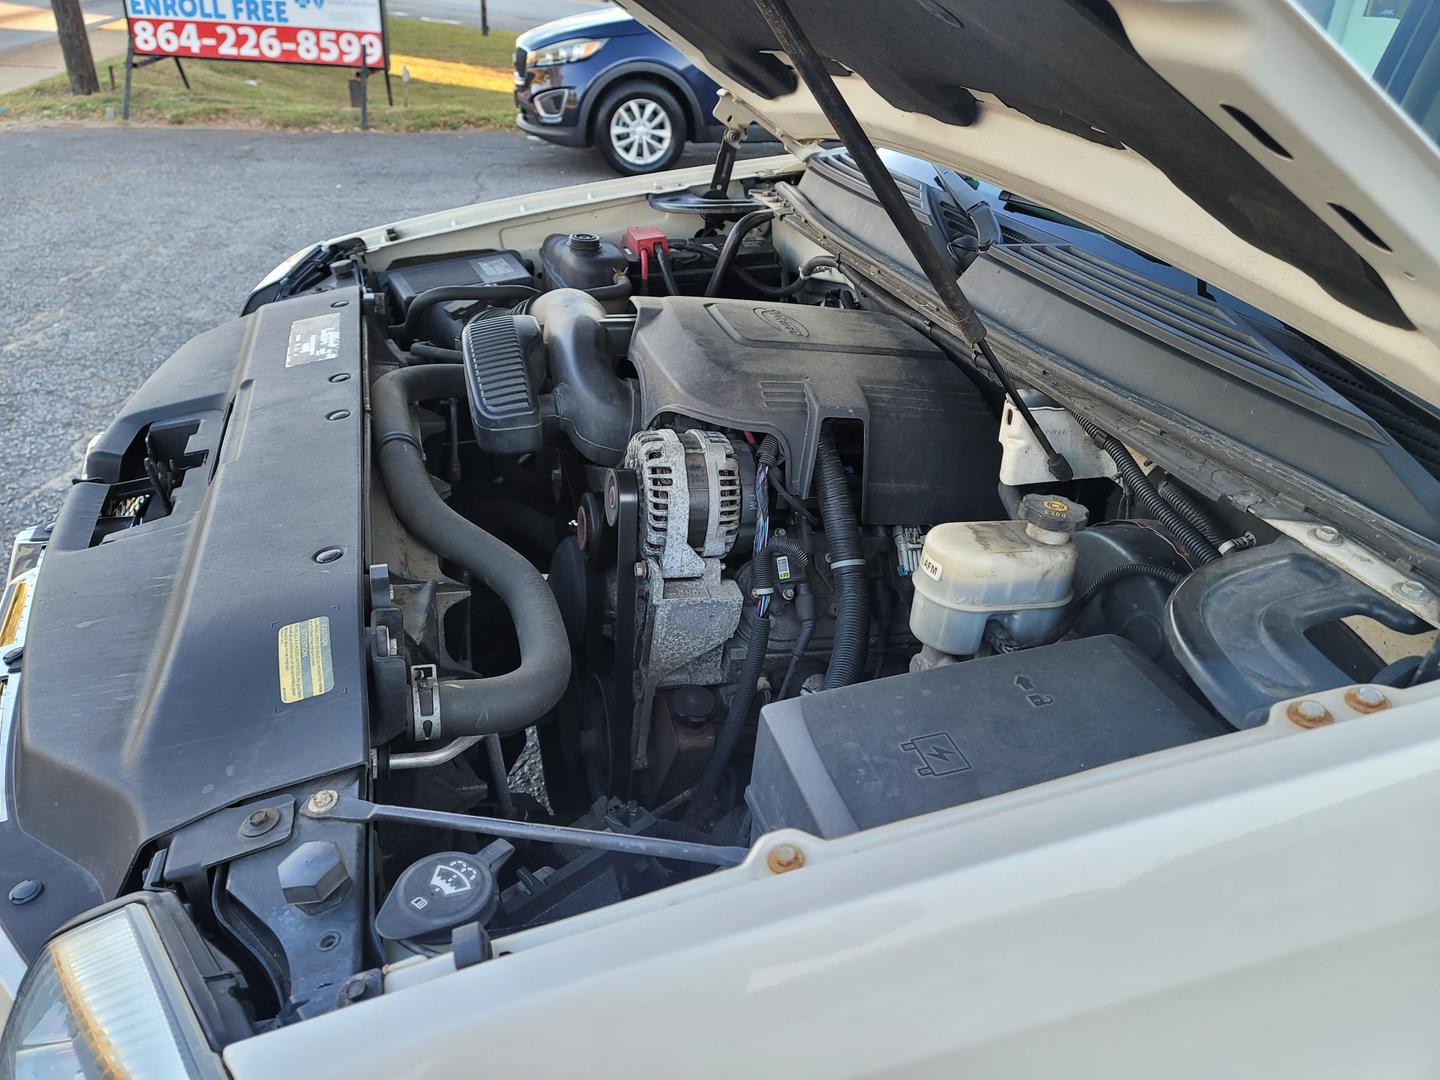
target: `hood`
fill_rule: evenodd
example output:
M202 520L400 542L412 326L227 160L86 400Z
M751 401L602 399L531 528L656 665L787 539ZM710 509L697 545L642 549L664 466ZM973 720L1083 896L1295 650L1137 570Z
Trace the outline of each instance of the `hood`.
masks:
M948 0L791 0L792 11L820 53L833 61L837 84L874 143L942 163L1026 196L1170 263L1264 310L1431 403L1440 403L1440 155L1424 133L1289 0ZM637 17L681 49L762 124L800 152L834 134L751 0L622 0Z
M628 12L607 4L596 10L563 17L543 24L526 31L517 38L517 47L530 49L574 38L591 36L616 37L647 32L644 27L637 23Z

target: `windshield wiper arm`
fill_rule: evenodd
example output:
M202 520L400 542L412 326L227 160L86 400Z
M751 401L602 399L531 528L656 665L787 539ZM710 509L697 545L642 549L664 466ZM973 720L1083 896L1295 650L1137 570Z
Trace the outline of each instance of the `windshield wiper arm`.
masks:
M1072 480L1074 472L1064 457L1054 448L986 341L986 327L954 276L947 257L931 242L869 139L827 71L823 61L799 25L785 0L755 0L756 6L866 180L968 344L982 356L1047 456L1047 466L1058 481Z

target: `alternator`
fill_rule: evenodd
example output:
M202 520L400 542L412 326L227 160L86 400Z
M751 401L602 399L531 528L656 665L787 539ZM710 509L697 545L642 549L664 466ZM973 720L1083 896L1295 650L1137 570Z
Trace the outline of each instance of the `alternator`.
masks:
M743 499L739 466L731 442L720 432L692 429L678 433L667 428L636 433L626 449L625 466L637 472L640 485L643 551L659 563L664 577L699 577L704 573L704 558L722 558L732 550L740 527Z

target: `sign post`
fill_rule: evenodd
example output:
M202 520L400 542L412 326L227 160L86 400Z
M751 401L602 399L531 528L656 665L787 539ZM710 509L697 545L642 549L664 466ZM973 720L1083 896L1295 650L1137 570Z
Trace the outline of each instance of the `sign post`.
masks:
M386 71L388 49L383 0L124 0L128 39L122 115L128 119L132 70L171 56L179 63L184 58L303 64L358 69L362 88L372 70ZM362 91L362 126L369 122Z

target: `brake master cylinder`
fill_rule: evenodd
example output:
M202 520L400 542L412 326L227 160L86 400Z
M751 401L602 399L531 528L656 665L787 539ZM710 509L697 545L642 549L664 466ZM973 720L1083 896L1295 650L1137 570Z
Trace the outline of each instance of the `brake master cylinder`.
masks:
M1086 523L1086 509L1070 500L1051 495L1027 494L1020 503L1017 521L953 522L938 525L926 533L918 572L913 577L915 591L909 627L924 648L911 662L913 671L930 667L979 652L988 621L1001 623L1020 645L1036 641L1056 627L1071 596L1077 554L1072 535Z

